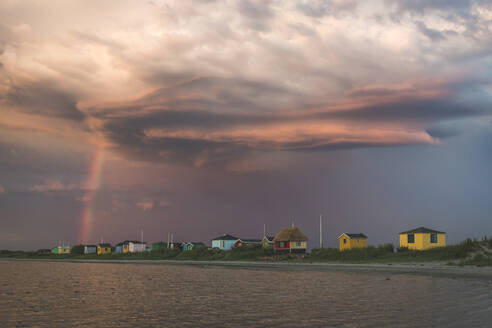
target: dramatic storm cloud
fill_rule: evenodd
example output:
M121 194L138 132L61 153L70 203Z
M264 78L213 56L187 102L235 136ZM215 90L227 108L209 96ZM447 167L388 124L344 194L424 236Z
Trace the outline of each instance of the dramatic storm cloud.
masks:
M490 169L492 138L492 6L489 1L303 1L53 1L4 1L0 5L0 235L0 248L48 247L60 240L91 243L102 237L111 242L132 238L143 228L149 241L157 241L173 231L178 239L208 241L217 234L229 233L247 237L260 237L265 222L271 234L294 220L311 239L311 247L317 243L316 218L324 213L329 244L334 245L339 232L365 232L372 244L395 241L397 232L422 225L449 232L450 241L492 233L490 195Z

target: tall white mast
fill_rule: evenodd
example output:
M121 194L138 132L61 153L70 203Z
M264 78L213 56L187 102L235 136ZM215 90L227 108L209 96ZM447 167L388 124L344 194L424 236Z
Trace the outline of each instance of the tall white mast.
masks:
M322 216L320 213L320 223L319 221L320 227L320 248L323 248L323 240L322 225Z
M264 237L266 237L266 225L265 223L263 229L264 227L263 231L264 229L263 233L264 231L263 236Z

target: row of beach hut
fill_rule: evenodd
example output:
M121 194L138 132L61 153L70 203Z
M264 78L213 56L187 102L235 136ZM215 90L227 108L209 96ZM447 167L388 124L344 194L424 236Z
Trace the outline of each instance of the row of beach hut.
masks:
M295 226L283 228L276 236L269 236L265 235L262 239L247 239L239 238L229 234L224 234L212 240L212 249L228 251L233 248L254 245L264 248L272 248L278 253L305 253L307 249L307 244L308 238ZM143 241L127 240L117 244L113 247L108 243L102 243L95 245L84 245L84 254L96 254L101 255L105 254L118 253L122 254L129 253L139 253L147 251L158 251L167 248L178 248L184 251L189 251L198 247L207 247L203 242L189 242L183 243L173 242L169 243L163 242L154 243L151 248ZM400 247L417 250L423 250L435 247L446 246L446 233L444 232L422 227L399 233L399 241ZM340 251L367 247L367 236L362 233L342 233L338 238ZM50 251L55 254L69 254L71 250L69 246L57 246Z
M270 236L266 236L261 240L242 239L226 234L212 240L212 247L223 250L229 250L234 247L251 244L260 244L264 247L273 247L276 252L302 253L306 252L308 239L296 226L283 228L275 237ZM406 248L414 250L424 250L429 248L446 246L446 233L444 232L422 227L399 233L399 244L400 248ZM362 233L344 233L338 236L340 251L367 247L367 236Z

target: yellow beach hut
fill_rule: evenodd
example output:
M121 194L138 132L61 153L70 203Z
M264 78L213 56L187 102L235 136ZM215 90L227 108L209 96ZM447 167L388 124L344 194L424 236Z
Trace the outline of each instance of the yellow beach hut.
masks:
M101 243L97 245L97 255L107 254L111 254L111 244L107 243Z
M56 254L70 254L71 252L71 250L69 246L59 246L51 249L51 253Z
M356 248L366 248L367 246L367 236L361 233L353 234L355 233L343 233L338 237L339 241L339 247L340 251L353 249Z
M446 246L446 234L447 233L423 227L420 227L415 229L399 233L400 245L401 248L406 248L414 250L423 250L435 247L439 247Z

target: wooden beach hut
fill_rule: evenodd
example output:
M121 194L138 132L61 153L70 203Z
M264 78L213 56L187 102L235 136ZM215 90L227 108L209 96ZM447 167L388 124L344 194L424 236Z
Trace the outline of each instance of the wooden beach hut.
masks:
M71 250L69 246L58 246L51 249L51 251L52 254L60 254L58 255L65 254L70 254Z
M293 226L284 228L274 237L274 248L275 252L280 253L305 253L307 248L307 242L308 238L300 231L298 227Z
M262 240L261 241L262 248L270 248L270 249L274 247L274 236L264 236Z
M152 244L152 251L158 251L169 248L168 247L168 243L166 242L157 242Z
M338 237L339 241L339 249L340 251L353 249L356 248L366 248L367 246L367 236L362 233L343 233Z
M224 234L224 235L218 237L212 240L212 248L218 249L226 251L231 249L239 239L239 238L236 237L228 234Z
M138 241L132 240L126 240L120 243L118 243L115 247L115 252L118 253L124 253L122 254L129 253L134 253L143 252L147 251L147 247L145 242Z
M399 233L400 247L415 250L423 250L435 247L439 247L446 246L446 233L444 232L431 229L423 227L420 227L415 229Z
M128 252L131 253L136 253L145 252L146 250L146 244L145 242L137 241L128 241Z
M187 242L182 244L182 251L190 251L193 249L197 248L206 247L206 245L202 242Z
M97 253L97 246L95 245L85 245L84 248L84 254L86 255L90 254L94 254Z
M111 249L111 244L107 243L99 243L97 246L97 255L111 254L112 250Z

